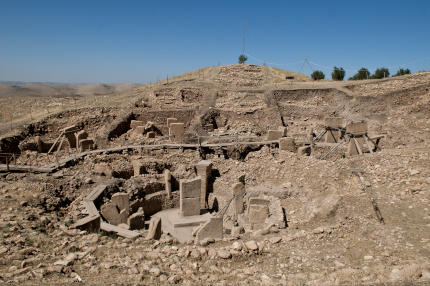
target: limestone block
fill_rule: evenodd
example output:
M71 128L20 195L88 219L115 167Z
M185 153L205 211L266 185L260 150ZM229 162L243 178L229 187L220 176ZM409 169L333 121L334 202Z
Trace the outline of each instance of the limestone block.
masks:
M200 198L201 190L201 179L200 177L196 177L196 178L188 180L180 180L180 195L181 199L186 198Z
M280 150L294 152L296 151L296 147L294 138L290 137L284 137L280 139L279 148Z
M113 225L117 225L121 223L121 219L119 213L119 212L115 204L111 203L106 203L100 208L100 212L103 217L111 224Z
M81 152L87 151L89 150L93 150L94 148L94 143L93 139L83 139L79 141L79 147Z
M367 133L368 128L367 123L366 121L358 121L356 122L349 122L346 126L346 132L350 134L354 134L354 135Z
M180 143L182 142L184 137L185 129L184 123L171 123L170 126L169 130L169 134L171 137L171 139L173 142Z
M143 210L143 208L139 208L137 212L128 217L127 223L132 230L139 229L143 229L145 226L145 216Z
M282 137L287 137L287 127L285 126L280 126L279 129L282 133Z
M90 215L86 217L81 219L80 219L72 225L72 228L76 228L82 230L84 230L90 232L98 232L100 229L100 224L101 220L99 215Z
M211 217L208 221L201 226L197 232L196 237L197 241L201 241L205 239L209 239L222 240L223 238L223 217Z
M198 198L181 198L180 201L180 211L183 217L184 216L189 216L200 215L200 197L196 197Z
M309 156L311 153L311 147L309 146L302 146L298 148L297 153L300 156Z
M142 121L135 120L131 120L130 124L130 128L132 129L136 129L136 127L140 126L144 126L144 122Z
M174 118L167 118L167 127L170 128L170 124L173 123L177 123L178 121L178 119Z
M269 141L278 140L283 136L283 131L279 130L268 130L267 136L267 140Z
M154 217L152 218L151 218L149 226L147 239L160 239L162 233L161 222L161 218L159 217Z
M88 136L87 132L84 130L82 130L80 131L75 134L76 138L76 148L80 148L80 140L86 139Z

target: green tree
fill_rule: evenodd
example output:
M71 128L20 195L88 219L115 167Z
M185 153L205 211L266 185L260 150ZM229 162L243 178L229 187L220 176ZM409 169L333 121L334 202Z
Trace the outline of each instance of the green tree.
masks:
M389 77L390 73L388 69L383 67L381 68L377 68L372 77L374 79L380 79L384 78Z
M315 80L320 80L325 78L325 74L321 71L318 70L314 71L311 75L312 79Z
M244 64L247 60L248 58L243 54L241 54L238 59L239 64Z
M344 79L345 74L345 70L341 67L339 68L335 66L331 75L332 75L332 80L336 80L341 81Z
M406 69L400 68L395 75L392 76L399 76L409 74L411 74L411 72L407 67Z
M358 70L358 71L354 76L349 78L349 80L362 80L367 79L371 77L370 73L367 68L362 68Z

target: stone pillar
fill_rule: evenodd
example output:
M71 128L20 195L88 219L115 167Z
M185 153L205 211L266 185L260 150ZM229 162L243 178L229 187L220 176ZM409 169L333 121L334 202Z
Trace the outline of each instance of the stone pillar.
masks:
M170 170L166 169L165 171L164 169L164 174L165 188L166 194L169 199L171 198L172 188L172 184L171 180L172 178Z
M207 160L203 160L199 162L195 165L195 166L197 173L197 177L198 175L201 179L201 184L200 207L201 209L205 209L207 208L207 204L206 200L208 193L209 182L211 174L212 168L212 162Z
M130 124L130 128L133 129L134 129L139 126L143 126L145 125L143 121L133 120L131 120Z
M201 183L201 178L197 176L197 178L189 180L180 180L180 214L183 216L189 216L200 215L200 205Z
M365 142L364 137L367 133L368 129L368 126L366 121L358 121L356 122L349 122L346 126L346 131L347 135L350 135L350 141L348 147L347 156L355 155L359 154L353 138L351 137L354 137L357 142L360 149L363 153L364 148L364 144Z
M182 143L184 136L185 131L184 124L185 123L172 123L170 124L169 133L170 139L174 142L178 143Z
M298 148L297 153L300 156L310 156L311 154L311 146L302 146Z
M95 149L94 148L94 143L93 139L83 139L79 141L80 151L82 152Z
M65 136L67 139L69 143L69 147L72 148L76 148L77 140L76 142L76 137L74 133L74 132L76 129L77 128L73 125L74 126L70 126L63 129Z
M75 134L76 138L76 147L79 151L80 146L79 144L81 140L86 139L88 136L87 132L84 130L82 130L80 131Z
M173 123L177 123L178 121L178 119L174 118L167 118L167 127L170 128L170 124Z
M325 135L325 142L328 143L337 143L339 140L341 135L341 131L335 130L330 130L330 128L339 128L343 127L344 123L344 119L340 117L329 117L325 119L325 124L328 129Z
M296 147L294 138L290 137L284 137L280 139L279 148L280 150L294 152L296 151Z
M282 133L282 137L287 137L287 127L285 126L280 126L279 129Z
M235 214L236 216L243 213L244 211L244 204L243 200L245 193L245 187L243 183L237 183L233 185L232 189L234 197L234 204Z

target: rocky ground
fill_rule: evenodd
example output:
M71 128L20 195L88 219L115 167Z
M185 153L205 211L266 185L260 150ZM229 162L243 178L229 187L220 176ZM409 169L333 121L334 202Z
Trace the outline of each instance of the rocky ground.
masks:
M322 161L316 156L305 157L270 146L252 150L239 160L207 154L218 174L213 183L213 195L218 198L221 208L230 197L232 185L244 174L246 188L279 198L286 214L287 228L268 227L262 230L240 234L225 233L224 240L182 245L167 235L156 241L141 237L131 240L104 233L91 233L69 228L74 219L72 212L80 202L96 185L109 179L118 180L125 191L130 187L123 175L102 174L98 166L102 165L119 174L124 174L132 170L132 161L138 159L168 164L175 177L186 178L193 176L192 164L200 159L198 151L176 150L143 154L106 154L92 155L52 174L0 173L0 282L18 285L48 285L76 283L87 285L111 284L116 285L419 285L430 285L430 137L428 104L429 100L428 73L378 82L367 81L347 88L360 96L346 100L339 114L369 120L369 128L376 133L385 132L387 136L381 152L348 158L339 155ZM253 128L264 130L264 121L254 122L256 109L267 115L274 108L265 96L265 91L275 87L265 85L265 68L251 67L252 77L246 78L247 70L223 68L215 78L227 85L231 82L235 85L218 93L222 95L212 105L222 111L216 122L226 121L218 129L235 134L257 136ZM279 100L280 114L289 124L290 134L298 137L310 127L321 127L332 97L341 97L338 87L334 85L336 91L305 93L301 91ZM121 117L114 107L103 112L72 113L40 123L41 136L46 140L53 140L58 131L72 121L92 133ZM138 142L157 143L146 138L133 136L127 131L109 141L109 147ZM385 222L378 221L370 199L375 199ZM153 94L142 94L149 110L156 109L151 100ZM351 170L358 169L363 171L364 185ZM237 106L241 113L234 118L229 112ZM232 215L230 209L225 216L225 225L229 225ZM22 141L31 141L36 134L30 134ZM239 86L253 89L247 91L235 90ZM35 151L24 151L32 157ZM205 86L207 78L197 86ZM328 83L324 83L320 90L325 90ZM365 96L376 98L369 102ZM40 164L46 163L41 156ZM59 156L68 156L66 151ZM208 90L203 88L202 95Z

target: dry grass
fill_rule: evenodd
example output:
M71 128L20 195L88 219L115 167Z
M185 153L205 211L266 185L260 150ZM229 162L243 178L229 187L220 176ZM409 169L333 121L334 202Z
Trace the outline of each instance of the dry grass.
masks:
M285 81L286 76L294 76L294 81L312 81L312 79L308 76L304 74L294 72L281 69L280 68L270 67L271 70L273 75L273 83L284 83Z

